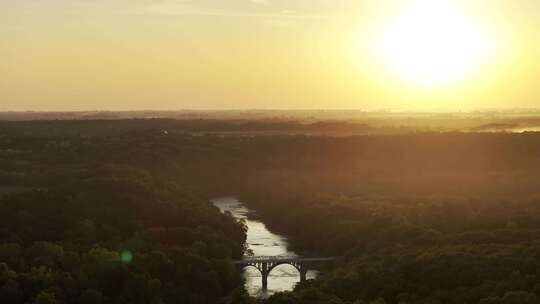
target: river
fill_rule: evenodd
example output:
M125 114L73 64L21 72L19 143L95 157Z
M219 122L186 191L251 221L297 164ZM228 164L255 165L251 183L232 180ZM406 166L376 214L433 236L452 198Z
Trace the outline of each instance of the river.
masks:
M288 249L288 241L286 237L274 233L269 230L264 223L255 217L255 212L249 209L237 199L233 197L223 197L210 200L210 201L223 212L230 212L235 219L245 220L247 228L247 249L255 256L297 256L296 253ZM300 278L298 271L292 265L281 265L272 270L268 278L268 291L263 291L262 286L261 274L255 268L249 267L244 270L245 286L247 291L251 296L263 298L273 294L277 292L293 290L295 285L299 282ZM314 279L317 275L317 271L308 271L307 275L307 279Z

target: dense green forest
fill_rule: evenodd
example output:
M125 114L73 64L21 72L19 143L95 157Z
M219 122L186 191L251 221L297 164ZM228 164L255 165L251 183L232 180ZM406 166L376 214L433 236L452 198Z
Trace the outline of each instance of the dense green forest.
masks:
M295 135L215 134L170 131L171 120L130 120L126 121L66 121L2 122L0 135L0 303L218 303L232 294L233 303L265 302L271 304L294 303L460 303L539 303L540 291L540 133L420 133L340 137ZM299 285L294 292L277 294L266 300L249 299L241 290L241 277L230 261L242 255L246 236L244 225L213 207L207 200L214 195L239 195L275 230L290 236L297 251L339 256L339 260L318 279ZM232 129L238 124L220 121L215 128Z
M79 129L82 135L33 136L0 134L0 192L5 193L0 198L0 303L216 303L241 284L241 278L230 260L242 256L245 239L245 227L209 204L207 199L210 189L192 187L190 172L179 169L160 171L166 167L172 168L174 160L165 158L175 155L177 166L182 166L190 161L181 155L183 151L193 156L208 148L209 143L188 146L183 139L168 143L158 137L150 141L146 135L128 135L88 137L85 129Z

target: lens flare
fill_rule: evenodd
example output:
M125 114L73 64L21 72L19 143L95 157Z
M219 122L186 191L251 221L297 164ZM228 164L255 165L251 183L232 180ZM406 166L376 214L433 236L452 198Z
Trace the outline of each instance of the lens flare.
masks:
M128 264L132 262L133 258L133 255L129 250L125 250L121 252L121 254L120 258L123 263Z

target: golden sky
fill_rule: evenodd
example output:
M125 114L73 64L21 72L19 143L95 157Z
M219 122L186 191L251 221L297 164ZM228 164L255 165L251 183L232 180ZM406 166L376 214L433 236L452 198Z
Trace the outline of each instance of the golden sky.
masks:
M493 108L531 108L540 106L540 1L536 0L196 0L0 0L0 110L127 110L150 109L314 109L466 110Z

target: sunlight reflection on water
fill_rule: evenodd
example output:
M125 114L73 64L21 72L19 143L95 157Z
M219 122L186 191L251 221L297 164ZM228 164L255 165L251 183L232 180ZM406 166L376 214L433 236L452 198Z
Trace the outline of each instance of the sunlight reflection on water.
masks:
M231 197L226 198L217 198L212 200L213 204L223 212L229 211L236 218L241 219L245 219L248 229L247 238L248 249L252 250L254 256L276 256L280 255L289 256L297 256L295 252L288 250L288 243L285 237L270 232L262 222L249 217L251 211L235 198ZM264 297L282 291L288 291L293 290L295 286L300 280L300 276L297 269L290 265L280 265L272 270L268 278L268 289L266 292L262 291L261 273L256 269L251 267L245 268L244 275L246 282L246 289L250 295L258 297ZM308 279L313 279L317 277L318 271L308 271L307 276Z

